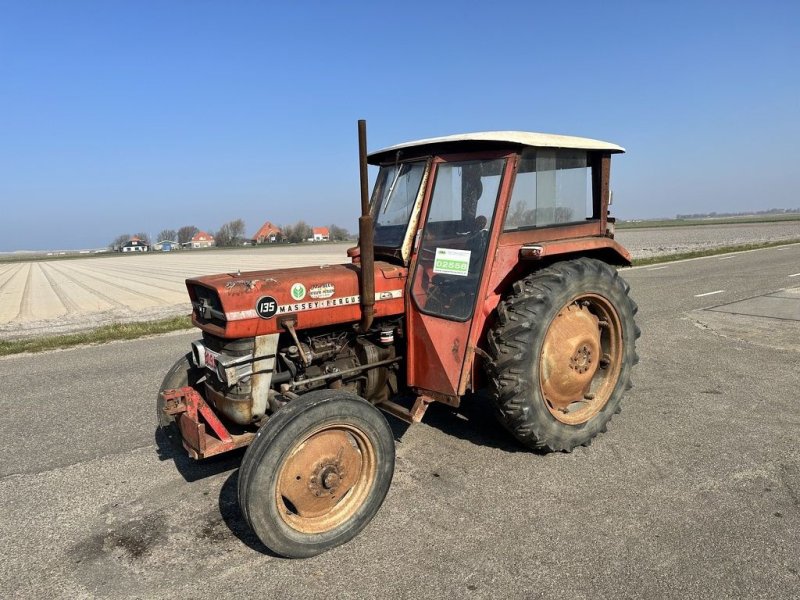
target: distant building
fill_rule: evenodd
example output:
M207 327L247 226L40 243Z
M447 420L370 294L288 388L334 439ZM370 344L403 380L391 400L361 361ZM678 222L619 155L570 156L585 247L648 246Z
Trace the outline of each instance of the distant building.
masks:
M206 232L200 231L194 235L189 242L185 245L192 248L203 248L210 247L215 245L214 237Z
M251 239L253 245L279 242L282 238L282 232L280 228L268 221L262 225L262 226L253 236Z
M326 227L313 227L313 234L312 241L316 242L321 241L329 241L330 237L329 229Z
M153 250L167 252L181 248L177 241L169 240L162 240L153 245Z
M149 247L146 242L137 237L133 237L128 241L123 244L119 249L119 251L124 253L137 252L145 252L149 251Z

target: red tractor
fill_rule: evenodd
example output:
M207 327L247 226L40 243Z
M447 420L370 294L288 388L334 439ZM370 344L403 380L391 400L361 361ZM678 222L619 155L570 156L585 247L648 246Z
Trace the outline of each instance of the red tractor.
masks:
M375 516L391 484L395 457L394 436L381 410L409 422L419 422L432 401L456 407L467 392L487 387L501 422L522 444L540 451L571 451L604 431L630 384L630 370L636 362L636 307L614 265L629 265L631 256L614 239L614 220L608 216L610 156L625 150L611 143L582 138L522 132L490 132L449 136L401 144L366 155L366 123L359 122L362 215L359 220L359 245L347 251L351 263L206 276L186 281L193 308L192 320L203 336L169 371L160 389L157 408L160 426L196 460L248 445L238 476L238 497L245 519L267 548L287 557L309 557L352 539ZM367 163L380 167L370 202L367 187Z

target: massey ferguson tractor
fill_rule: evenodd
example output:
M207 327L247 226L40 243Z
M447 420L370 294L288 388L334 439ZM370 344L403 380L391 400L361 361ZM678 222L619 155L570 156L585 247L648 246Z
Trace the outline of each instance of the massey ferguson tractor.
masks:
M308 557L349 541L369 523L383 502L394 474L395 440L383 412L410 423L419 422L433 401L457 408L465 394L487 388L501 423L517 440L532 450L568 452L603 433L629 387L639 329L633 320L637 308L614 266L630 264L630 254L614 240L614 219L608 216L611 155L625 151L612 143L575 137L512 131L475 133L420 140L366 154L366 122L359 121L361 208L358 245L348 251L349 264L226 273L186 280L194 324L203 334L165 376L157 402L159 425L196 460L247 446L238 476L238 500L247 523L268 548L285 557ZM367 163L380 167L370 200L368 196Z

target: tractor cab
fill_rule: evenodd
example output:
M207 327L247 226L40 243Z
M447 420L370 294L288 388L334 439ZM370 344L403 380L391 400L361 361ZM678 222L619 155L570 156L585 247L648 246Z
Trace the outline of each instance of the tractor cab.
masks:
M625 151L615 144L582 138L523 132L483 132L423 140L392 147L369 154L369 162L380 167L371 198L370 210L374 225L375 258L398 262L409 269L406 306L408 384L438 400L455 405L481 374L473 370L475 354L482 349L488 317L492 314L509 282L547 263L544 254L570 255L579 252L600 257L614 264L629 264L629 254L613 240L613 220L607 217L610 155Z

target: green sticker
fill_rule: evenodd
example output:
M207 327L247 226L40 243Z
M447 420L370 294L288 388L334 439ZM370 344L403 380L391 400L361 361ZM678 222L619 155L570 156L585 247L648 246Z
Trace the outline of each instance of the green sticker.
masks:
M290 292L293 299L298 301L303 299L306 294L306 290L305 286L301 283L296 283L292 285Z

